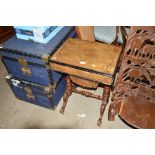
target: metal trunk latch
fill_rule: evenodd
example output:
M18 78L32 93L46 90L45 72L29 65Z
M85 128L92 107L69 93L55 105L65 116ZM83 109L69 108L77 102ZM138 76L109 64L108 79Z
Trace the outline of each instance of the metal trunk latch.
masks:
M32 92L31 88L30 88L27 86L26 86L23 88L25 92L28 99L31 99L35 100L35 98Z
M30 68L28 66L27 61L23 58L18 58L18 61L21 66L21 70L24 75L31 76L32 74Z

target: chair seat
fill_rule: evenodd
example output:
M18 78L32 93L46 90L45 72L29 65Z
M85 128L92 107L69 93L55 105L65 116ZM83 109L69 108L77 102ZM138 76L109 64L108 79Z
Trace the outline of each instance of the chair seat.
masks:
M115 37L116 30L116 26L94 26L94 31L95 39L101 42L107 43L110 44L114 41ZM120 32L119 31L118 43L123 44L123 40ZM129 29L127 28L126 30L128 34L129 30Z

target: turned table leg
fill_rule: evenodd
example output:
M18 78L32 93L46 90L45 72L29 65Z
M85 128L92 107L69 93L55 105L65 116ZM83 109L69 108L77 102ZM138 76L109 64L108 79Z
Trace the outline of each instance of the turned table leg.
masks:
M63 104L60 110L60 113L64 114L65 108L69 97L71 96L72 92L72 85L73 85L71 80L69 76L67 76L66 79L66 90L63 97Z
M110 95L110 90L111 90L110 86L105 86L103 92L102 99L102 103L100 107L100 114L97 124L99 126L103 125L102 124L102 120L105 109L109 99Z

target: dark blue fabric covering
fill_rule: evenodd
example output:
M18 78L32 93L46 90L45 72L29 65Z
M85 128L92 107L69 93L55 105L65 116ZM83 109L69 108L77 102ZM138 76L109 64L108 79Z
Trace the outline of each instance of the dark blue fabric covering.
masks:
M10 75L11 73L13 77L33 82L42 85L46 86L50 84L51 84L51 82L57 83L62 76L62 74L57 72L51 71L50 69L49 74L45 63L41 58L42 56L47 54L48 55L52 53L57 48L60 43L69 37L74 37L76 34L74 30L74 27L70 26L65 26L59 31L57 35L46 44L37 43L35 42L18 39L14 36L7 41L5 42L3 46L6 51L1 50L0 48L0 53L2 56L3 61ZM28 66L31 71L32 75L30 76L26 75L25 76L21 70L21 66L18 61L19 58L23 58L28 62ZM9 51L9 49L20 51L19 53L14 53ZM33 57L30 56L36 55L40 56L39 58ZM28 55L22 55L22 53L26 53ZM42 64L42 67L38 66ZM6 58L11 58L10 60ZM30 64L34 63L33 64L33 65Z
M66 87L66 82L64 78L60 78L62 79L57 83L56 87L55 91L54 89L51 93L50 92L51 98L48 98L47 94L45 94L44 90L44 86L38 85L31 83L29 83L25 81L21 81L17 79L11 78L7 78L8 83L12 90L15 96L21 100L31 103L35 104L36 105L41 106L45 108L53 108L58 105L59 102L65 91ZM28 86L32 91L33 96L34 94L35 100L31 99L27 97L25 92L24 89L25 86Z
M62 28L53 39L50 40L47 44L37 43L32 41L28 41L20 39L16 39L18 38L15 36L14 36L6 42L4 43L3 47L25 52L26 53L30 54L34 55L33 54L41 56L45 54L50 54L52 51L53 50L59 45L60 41L62 41L66 36L73 28L72 26L66 26Z

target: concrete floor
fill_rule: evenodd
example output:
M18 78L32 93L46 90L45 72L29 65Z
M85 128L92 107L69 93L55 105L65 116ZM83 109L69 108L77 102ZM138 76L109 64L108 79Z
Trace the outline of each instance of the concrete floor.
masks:
M101 127L97 127L96 125L99 114L99 110L101 102L95 99L85 97L81 95L77 94L73 94L69 99L67 107L64 115L60 114L59 111L62 103L61 99L60 103L57 108L54 112L50 110L40 107L28 103L23 101L17 100L9 87L5 81L5 76L8 75L1 61L0 62L0 128L18 128L22 129L24 128L31 129L35 128L36 129L48 128L51 129L55 128L56 129L63 129L90 128L96 128L100 129L105 128L112 129L112 128L116 129L121 128L125 129L126 128L131 128L128 126L117 116L115 121L113 122L109 122L107 118L107 112L109 105L109 103L104 114L103 121L103 126ZM95 93L102 93L102 89L98 89Z

